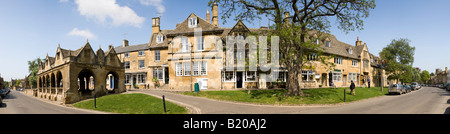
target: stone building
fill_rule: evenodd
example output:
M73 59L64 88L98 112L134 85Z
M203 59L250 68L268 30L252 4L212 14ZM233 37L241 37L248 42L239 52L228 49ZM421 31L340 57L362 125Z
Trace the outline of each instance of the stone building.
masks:
M126 92L124 81L125 76L124 65L119 59L113 47L109 46L108 50L105 53L100 47L95 53L88 41L83 47L74 51L63 49L58 45L57 51L55 57L46 56L45 61L39 64L39 70L37 75L38 87L33 93L34 96L56 101L60 101L65 104L68 103L73 103L85 99L93 97L95 95L100 96L112 93ZM108 80L111 85L106 85Z
M259 35L263 35L263 31L269 30L267 27L253 28L248 28L242 21L238 21L233 27L220 27L218 13L218 5L214 2L211 15L208 9L205 19L193 13L189 14L183 21L177 24L174 29L164 30L160 29L160 18L156 17L152 19L152 32L149 43L131 46L128 45L128 41L124 40L123 46L115 47L119 54L121 61L126 63L127 69L125 69L127 88L130 88L137 83L137 87L141 88L147 85L151 89L158 87L169 90L193 90L194 83L199 83L200 89L224 90L233 89L242 89L257 88L261 89L274 88L284 88L288 72L282 66L277 70L273 70L279 73L278 78L272 78L275 82L268 80L266 76L271 72L261 70L259 64L257 70L250 71L249 67L239 68L235 65L242 60L247 65L251 56L249 45L234 45L234 50L225 50L228 36L239 38L245 38L255 34ZM327 62L336 63L335 67L331 69L318 61L311 61L308 66L304 68L299 77L302 88L310 88L329 87L332 81L338 87L346 87L350 85L350 81L353 80L357 86L367 85L368 78L371 82L371 86L380 86L381 79L386 86L386 78L384 70L380 68L381 59L370 53L367 44L357 39L355 45L350 45L337 40L335 36L330 34L325 34L324 38L318 38L317 33L311 32L311 40L313 40L324 49L324 56L333 57ZM225 62L227 58L233 61L231 70L225 68ZM308 56L310 60L316 58L314 54Z
M450 74L449 74L447 69L448 69L446 66L445 70L440 69L436 69L435 74L435 76L432 76L431 79L431 84L443 84L450 83L448 80L449 80L448 78Z
M120 60L120 61L124 63L125 67L125 87L128 89L141 89L148 88L148 84L150 83L147 81L152 79L148 77L149 68L148 70L147 66L149 63L149 57L150 59L148 48L149 50L148 44L129 45L129 41L125 39L123 42L122 46L116 47L115 49Z

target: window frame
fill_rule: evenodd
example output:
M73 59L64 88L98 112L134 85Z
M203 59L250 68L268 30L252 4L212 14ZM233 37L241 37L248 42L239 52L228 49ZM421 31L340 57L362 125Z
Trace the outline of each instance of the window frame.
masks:
M245 78L245 82L257 82L257 72L256 71L246 71L245 75L246 73ZM250 80L248 79L249 77L249 72L254 73L253 75L250 75L251 76L255 77L253 79L255 80Z
M358 67L358 60L352 60L352 67ZM356 64L355 65L355 63L356 63Z
M176 71L176 76L183 76L183 66L182 62L176 62L175 64L176 68L175 73Z
M205 51L204 37L202 35L201 37L197 37L196 39L197 43L197 51Z
M145 84L146 82L146 74L140 73L141 74L136 74L137 79L135 80L137 80L136 84Z
M189 52L190 48L189 50L189 39L187 38L181 38L181 52Z
M190 28L194 28L198 26L198 21L197 17L190 17L188 20L188 27Z
M192 72L191 63L189 62L183 62L183 76L191 76Z
M157 44L162 43L164 42L164 37L161 35L157 35L156 38L156 43L159 43Z
M199 62L201 63L199 67L199 75L203 76L207 75L207 69L208 71L207 66L207 61L201 61L203 62ZM206 70L201 70L204 68Z
M126 71L128 68L129 70L131 66L130 63L131 65L130 61L125 61L125 66L124 64Z
M236 72L235 71L222 71L222 81L225 82L235 82L236 78L235 80ZM231 72L231 79L229 80L225 79L228 77L226 77L228 72L229 74Z
M161 59L160 50L156 50L154 51L155 57L155 61L161 61Z
M125 74L125 85L130 85L131 83L130 84L131 75L129 74Z
M344 73L340 72L332 72L333 77L332 75L333 79L332 77L333 82L341 82L342 80L342 74Z
M145 56L145 51L141 51L143 50L139 51L138 52L138 56Z
M302 81L311 82L315 81L315 74L316 76L315 71L302 71L301 74ZM302 79L305 77L306 77L306 80Z
M138 60L138 69L145 69L145 60ZM141 63L142 63L142 67L141 68ZM142 62L141 62L141 61L142 61Z
M329 41L325 41L325 46L327 47L331 47L331 42Z
M337 64L343 64L343 58L341 57L335 57L334 59L334 63Z

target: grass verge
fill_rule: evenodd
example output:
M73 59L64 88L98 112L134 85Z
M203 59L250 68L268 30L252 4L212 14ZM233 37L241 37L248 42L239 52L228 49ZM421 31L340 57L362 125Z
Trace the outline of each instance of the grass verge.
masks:
M149 95L138 93L131 94L116 94L104 96L97 98L97 108L94 107L94 100L89 100L80 102L73 104L74 107L88 109L114 113L133 114L164 114L163 102L162 99L154 97ZM167 101L165 102L166 106L167 114L187 114L188 110L183 107Z
M219 100L225 100L230 101L251 103L260 104L286 105L312 104L333 104L340 103L344 102L344 89L350 89L348 88L339 88L335 89L331 88L322 88L318 89L303 89L302 91L308 95L302 96L285 96L287 89L279 90L255 90L251 91L251 94L248 94L248 90L219 91L202 91L198 93L190 92L184 92L181 94L202 97ZM364 88L356 87L356 96L351 95L350 91L346 91L346 102L350 102L365 99L384 95L388 93L388 89L386 88L381 92L379 87Z

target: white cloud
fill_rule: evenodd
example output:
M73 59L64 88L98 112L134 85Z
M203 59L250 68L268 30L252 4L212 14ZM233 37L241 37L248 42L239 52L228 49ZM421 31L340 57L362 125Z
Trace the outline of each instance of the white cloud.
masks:
M146 18L138 16L133 10L126 6L121 6L116 3L116 0L75 0L75 3L78 7L78 11L79 11L81 15L86 16L86 17L95 19L95 21L105 24L112 23L112 25L116 26L125 25L129 25L137 27L141 27ZM113 21L111 22L106 22L108 21Z
M97 37L87 29L88 30L79 30L78 28L74 28L72 31L67 34L67 35L74 36L79 36L83 37L87 39L94 39Z
M63 3L68 2L70 1L68 0L59 0L59 2Z
M162 16L164 14L165 10L165 6L163 4L163 0L139 0L142 5L151 6L157 7L156 8L158 12L158 16Z

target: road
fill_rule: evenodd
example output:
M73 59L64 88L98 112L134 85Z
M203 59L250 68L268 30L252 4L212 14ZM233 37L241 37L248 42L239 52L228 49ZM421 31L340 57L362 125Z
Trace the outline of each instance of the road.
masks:
M196 97L183 95L162 91L147 90L133 91L131 92L139 92L144 93L158 97L165 95L167 100L186 106L196 113L207 114L445 114L450 114L450 92L438 88L430 87L423 87L422 89L401 95L389 95L348 103L335 105L315 106L281 106L259 105L240 103L225 101L214 100L206 98Z
M340 106L324 108L316 108L301 112L301 113L328 114L450 114L450 92L438 88L432 87L424 87L420 89L420 90L401 95L388 95L376 98L364 100L359 102L355 102L347 104Z
M98 114L102 112L98 112L89 110L85 110L74 108L64 106L57 104L54 102L50 102L49 100L45 100L27 95L24 94L18 91L11 91L9 95L3 99L3 103L1 108L0 106L0 114Z
M450 114L450 92L438 88L430 87L424 87L421 89L407 94L399 95L389 95L353 102L343 104L331 105L301 106L283 106L261 105L214 100L206 98L189 96L163 91L148 90L130 91L127 93L143 93L158 97L165 95L166 100L188 107L193 114L445 114ZM59 105L55 102L33 97L13 90L3 101L2 107L0 109L0 114L104 114L101 112L81 109Z

